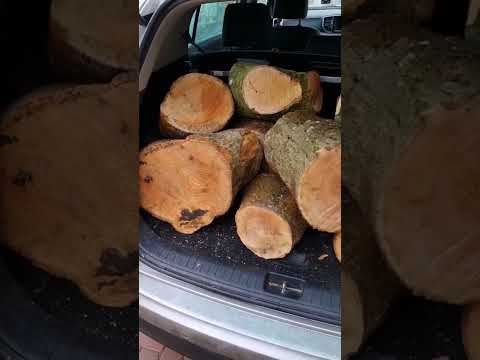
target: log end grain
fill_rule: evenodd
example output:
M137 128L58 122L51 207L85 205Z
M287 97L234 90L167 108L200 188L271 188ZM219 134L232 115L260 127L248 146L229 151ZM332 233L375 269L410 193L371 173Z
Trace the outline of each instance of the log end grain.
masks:
M160 129L164 135L172 137L182 137L189 134L211 133L219 131L225 127L233 115L234 111L234 103L232 95L228 87L219 79L210 75L195 73L191 73L181 77L174 82L165 98L161 104L160 111Z
M198 139L162 141L147 146L140 154L139 183L140 187L140 202L142 207L154 216L169 223L179 232L190 234L211 223L216 216L225 213L228 209L232 200L232 171L228 156L222 149L214 144Z
M302 88L300 83L293 77L270 66L257 66L247 73L243 81L242 93L244 101L249 108L261 115L270 115L282 112L301 100L302 96Z
M341 151L340 144L334 148L328 147L317 152L316 157L306 169L298 184L297 191L297 201L304 217L314 228L329 232L336 232L340 230L341 218Z
M281 258L287 255L301 238L307 226L301 215L289 190L275 174L260 174L252 181L246 189L240 208L237 212L235 217L238 235L245 246L258 256L267 259Z

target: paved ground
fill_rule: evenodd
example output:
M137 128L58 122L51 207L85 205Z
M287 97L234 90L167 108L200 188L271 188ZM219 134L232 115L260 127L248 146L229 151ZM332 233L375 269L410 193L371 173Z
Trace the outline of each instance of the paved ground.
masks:
M140 332L139 340L140 352L139 356L139 360L192 360L170 349L163 346L152 339L141 333Z

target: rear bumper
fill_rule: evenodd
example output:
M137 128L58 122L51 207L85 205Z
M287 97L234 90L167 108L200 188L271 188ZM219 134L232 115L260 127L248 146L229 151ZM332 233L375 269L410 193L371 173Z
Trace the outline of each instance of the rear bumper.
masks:
M340 359L341 351L340 327L310 320L234 300L202 289L165 275L141 263L140 268L140 317L143 322L209 351L234 359L283 359L294 360L327 359Z

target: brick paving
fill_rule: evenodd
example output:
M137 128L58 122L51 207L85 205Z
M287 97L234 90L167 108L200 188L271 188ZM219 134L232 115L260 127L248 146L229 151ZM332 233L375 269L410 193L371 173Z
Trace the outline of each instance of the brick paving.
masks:
M140 332L139 339L139 350L140 348L139 360L192 360L160 344L152 339L141 333Z

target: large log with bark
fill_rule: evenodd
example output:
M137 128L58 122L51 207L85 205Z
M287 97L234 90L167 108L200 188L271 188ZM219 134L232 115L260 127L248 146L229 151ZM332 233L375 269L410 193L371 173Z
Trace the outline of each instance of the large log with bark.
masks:
M51 4L50 19L49 50L52 71L62 80L87 82L94 81L109 81L117 74L124 71L136 71L138 64L138 6L137 2L109 0L99 1L53 0Z
M342 224L343 249L342 272L341 278L342 284L342 359L356 352L365 340L383 321L392 303L402 292L402 288L398 279L388 266L378 246L373 232L358 206L347 191L342 190L342 211L344 220Z
M308 225L303 218L290 191L275 174L259 174L246 188L241 205L235 217L237 232L243 244L258 256L267 259L282 258L289 254L295 245L301 238Z
M231 92L227 85L217 78L206 74L194 73L190 73L179 78L172 84L169 91L160 106L160 117L159 124L161 133L166 137L175 138L181 138L191 134L210 133L222 130L233 116L235 108Z
M302 111L295 111L284 115L271 129L267 134L265 140L265 157L272 170L279 175L294 195L303 216L312 227L319 230L329 232L336 232L340 230L341 218L341 137L339 124L332 120L323 119L310 112Z
M320 112L323 104L323 92L319 75L316 71L302 72L296 72L270 66L241 63L236 63L230 70L229 84L236 102L238 114L243 117L254 118L276 119L289 110L308 110Z
M187 234L191 234L203 227L210 224L216 217L224 214L228 211L237 192L253 178L259 171L263 156L262 147L256 135L252 132L241 129L232 129L209 135L193 135L181 140L165 140L152 143L142 150L140 156L139 180L140 188L140 203L143 208L157 218L171 224L177 231Z
M467 307L464 314L462 331L463 333L463 342L466 354L469 360L480 360L480 303L476 303L478 304L471 305Z
M2 116L0 123L0 203L1 243L30 260L37 266L55 275L75 282L86 296L96 303L107 306L126 306L138 299L138 213L135 209L138 203L136 180L138 141L137 127L138 109L130 100L137 97L136 74L131 77L118 76L108 85L65 86L40 89L21 100Z
M344 137L343 162L343 180L375 228L379 242L390 264L400 277L415 293L433 299L454 303L467 303L480 299L480 278L476 272L480 250L480 232L478 226L480 169L477 165L480 146L480 57L470 49L468 44L458 38L453 44L447 39L402 24L402 18L374 18L353 23L344 29L343 64L346 76L343 83L343 115L349 124L341 129Z

